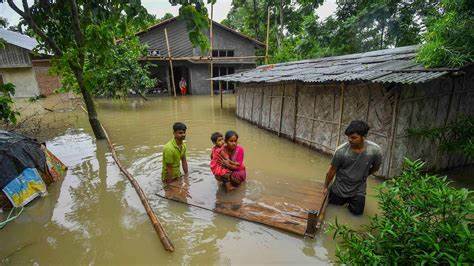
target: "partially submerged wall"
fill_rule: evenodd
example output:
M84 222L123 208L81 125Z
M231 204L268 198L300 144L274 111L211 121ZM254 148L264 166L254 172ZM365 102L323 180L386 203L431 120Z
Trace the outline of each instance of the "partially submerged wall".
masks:
M396 138L392 164L392 173L398 173L403 161L404 157L415 159L421 158L427 161L427 167L438 170L447 169L474 163L474 159L469 159L461 155L448 154L444 152L440 152L438 148L439 142L434 142L413 137L408 135L407 130L411 128L441 127L462 116L469 115L474 115L474 67L465 69L465 75L437 79L424 84L419 84L405 87L401 94L400 105L398 112Z
M412 86L385 85L374 83L345 84L335 83L321 85L294 82L288 83L242 84L237 91L237 116L285 137L327 154L333 154L338 145L347 141L343 131L351 121L357 119L367 121L371 128L368 138L381 146L385 158L378 174L385 176L393 176L400 172L404 156L414 159L421 158L429 161L429 168L443 169L473 163L463 157L440 154L430 141L423 141L407 135L407 128L442 125L464 114L474 114L474 93L472 75L466 75L455 79L454 94L450 96L453 89L451 78L439 79L429 83ZM345 99L341 102L341 93ZM449 108L449 118L446 116Z

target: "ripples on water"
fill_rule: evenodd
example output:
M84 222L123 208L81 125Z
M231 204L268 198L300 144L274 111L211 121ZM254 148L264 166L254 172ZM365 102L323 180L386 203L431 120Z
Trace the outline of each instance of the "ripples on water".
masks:
M176 248L175 252L171 254L164 251L133 188L125 177L120 174L104 142L94 140L85 115L78 113L79 118L73 127L49 140L46 145L70 168L64 181L49 186L49 196L30 205L21 217L0 232L0 261L4 263L77 264L235 264L290 263L303 264L328 263L334 252L334 243L327 234L320 233L315 240L305 239L262 226L217 214L204 210L161 199L156 194L161 190L161 153L163 146L172 136L171 125L178 120L188 125L187 138L190 188L193 193L208 194L203 200L211 202L221 190L217 187L208 167L211 144L209 137L212 132L233 129L240 134L239 140L246 150L246 163L249 179L240 193L246 193L246 198L251 200L263 192L276 194L285 193L285 184L302 180L321 181L329 164L328 158L257 128L236 118L234 114L234 98L229 96L225 98L225 110L220 110L217 102L208 97L164 98L153 99L147 102L135 99L124 102L100 100L98 105L100 118L108 130L122 162L141 185ZM337 214L338 220L357 225L366 221L366 217L353 217L343 208L330 206L326 218L331 222ZM369 195L365 214L373 214L376 210L376 204ZM370 195L375 182L371 181L369 191Z

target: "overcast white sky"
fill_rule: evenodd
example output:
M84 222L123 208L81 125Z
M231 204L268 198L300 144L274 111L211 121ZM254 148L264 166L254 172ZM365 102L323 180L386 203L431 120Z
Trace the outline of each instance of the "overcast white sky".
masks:
M168 0L142 0L142 4L147 9L149 13L154 14L158 17L162 17L165 13L171 13L177 16L178 12L178 7L174 6L171 6ZM232 0L217 0L217 1L214 7L214 20L219 22L223 20L227 15L230 10ZM7 3L2 3L4 4L0 4L0 16L7 18L8 22L12 25L16 25L19 20L19 16L9 7ZM336 0L325 0L325 3L317 10L318 16L322 19L324 19L330 15L335 11L336 7ZM22 2L19 0L15 0L15 2L20 3Z

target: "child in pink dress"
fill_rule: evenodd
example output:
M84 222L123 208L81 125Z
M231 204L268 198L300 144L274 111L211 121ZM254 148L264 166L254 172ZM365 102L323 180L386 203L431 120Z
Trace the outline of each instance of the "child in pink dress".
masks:
M211 136L211 140L215 145L212 150L210 167L212 172L217 180L224 183L227 191L231 191L245 181L246 175L245 167L243 164L243 160L244 152L242 147L237 144L238 135L233 131L228 131L225 137L225 141L221 133L216 132Z

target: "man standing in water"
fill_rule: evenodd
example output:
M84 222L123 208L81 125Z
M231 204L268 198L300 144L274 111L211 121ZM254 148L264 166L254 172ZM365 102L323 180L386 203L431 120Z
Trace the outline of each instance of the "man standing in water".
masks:
M184 142L186 135L187 126L179 121L173 125L173 132L174 138L164 145L163 154L162 178L163 182L170 183L174 181L182 175L180 171L180 163L182 163L182 167L184 172L184 175L188 175L188 167L186 157L186 145Z
M375 173L380 167L382 160L381 149L379 145L365 139L369 130L369 126L363 121L356 120L351 122L345 131L345 135L348 137L348 141L337 148L326 176L326 181L324 187L324 193L327 193L329 188L329 203L339 205L343 205L347 203L349 211L355 215L360 215L364 212L367 180L368 176ZM334 178L336 177L332 185L330 185Z

